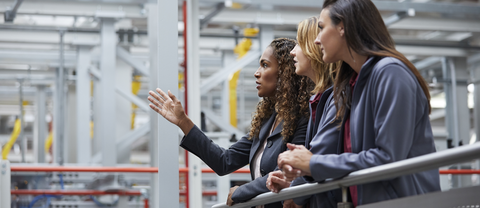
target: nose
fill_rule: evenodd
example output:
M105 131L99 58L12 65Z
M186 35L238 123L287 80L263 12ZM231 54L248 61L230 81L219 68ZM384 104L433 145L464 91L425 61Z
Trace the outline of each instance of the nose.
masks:
M290 56L291 54L294 58L296 55L295 51L298 45L298 43L290 52Z
M320 45L321 45L320 38L321 34L319 33L316 38L314 42L315 44Z
M260 76L260 72L259 71L260 67L259 67L254 74L254 77L258 79Z

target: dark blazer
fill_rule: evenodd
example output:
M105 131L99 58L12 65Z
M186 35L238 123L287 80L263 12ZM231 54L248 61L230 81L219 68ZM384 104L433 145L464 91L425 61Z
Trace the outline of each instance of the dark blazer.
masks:
M274 129L273 133L269 135L270 131L275 119L276 113L274 113L262 126L259 133L259 138L248 139L248 135L244 136L237 142L227 149L222 148L214 143L196 126L182 139L180 146L196 155L202 160L219 175L225 175L233 172L250 163L252 181L239 187L232 196L232 200L236 203L245 202L258 195L269 191L266 187L266 181L270 172L274 171L277 167L277 159L279 154L287 149L281 131L283 128L283 121ZM307 118L301 118L297 123L297 127L294 134L288 140L292 143L304 145L307 126ZM262 177L254 179L254 167L252 167L251 161L266 138L268 140L261 160L260 169ZM279 202L265 205L266 208L283 207L283 205Z
M339 139L339 129L340 121L335 121L336 115L336 110L333 97L333 87L331 87L322 93L321 97L316 109L315 121L313 121L311 115L308 123L307 134L305 145L314 155L329 154L337 154L337 147ZM294 199L294 202L299 205L304 205L309 202L311 207L320 208L337 208L337 202L341 202L341 191L337 190L331 191L307 196ZM302 184L316 182L310 177L299 177L292 182L291 186L294 186ZM313 95L310 100L314 99L316 95ZM310 107L310 114L312 113L312 109Z

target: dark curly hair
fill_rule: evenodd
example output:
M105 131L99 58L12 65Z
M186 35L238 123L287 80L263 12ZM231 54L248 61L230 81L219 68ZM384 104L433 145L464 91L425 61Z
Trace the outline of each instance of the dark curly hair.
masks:
M256 111L253 117L249 134L250 139L254 137L258 138L261 127L270 117L275 110L284 121L283 128L281 133L284 139L284 142L291 142L289 137L293 135L296 128L298 120L302 117L309 117L309 109L308 105L310 96L310 91L312 91L314 87L314 83L306 76L300 76L295 73L295 68L293 58L290 54L290 51L294 48L296 44L295 40L284 38L278 38L273 40L269 46L273 49L273 55L279 64L278 69L278 73L277 88L274 97L265 97L257 104Z

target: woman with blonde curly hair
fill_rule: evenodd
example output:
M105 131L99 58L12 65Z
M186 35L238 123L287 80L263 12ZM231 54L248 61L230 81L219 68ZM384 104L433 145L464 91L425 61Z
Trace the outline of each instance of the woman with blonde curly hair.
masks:
M266 48L259 61L259 67L255 73L257 93L259 97L264 98L258 103L249 133L227 149L222 148L212 142L185 114L181 103L170 91L168 95L160 89L155 90L161 95L159 96L151 90L149 99L152 103L150 107L169 121L180 127L185 134L180 145L200 158L219 175L229 174L248 164L250 165L252 181L244 185L231 188L227 201L228 205L246 201L258 195L270 191L266 187L266 181L269 173L277 169L277 158L280 153L286 150L286 143L304 144L307 126L309 93L315 85L308 78L295 74L294 62L290 52L295 46L295 40L279 38L272 41L270 45ZM265 205L264 207L283 207L280 202Z
M313 154L333 154L337 153L337 149L339 137L339 129L336 127L340 124L335 118L336 112L335 103L333 97L333 75L341 62L329 64L325 63L322 58L323 55L319 46L314 43L315 39L319 31L317 17L311 17L300 22L298 26L297 37L298 44L291 52L294 58L297 74L309 77L316 84L312 94L314 94L310 99L310 116L305 145ZM296 170L291 170L270 172L266 187L275 192L287 187L312 182L309 177L298 177ZM336 202L335 197L341 197L338 190L295 199L284 203L285 207L294 207L295 204L300 205L308 204L312 207L336 207Z

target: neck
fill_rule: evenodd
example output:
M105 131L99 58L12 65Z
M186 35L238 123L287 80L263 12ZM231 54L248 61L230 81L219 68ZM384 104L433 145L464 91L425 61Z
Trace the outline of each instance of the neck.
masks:
M363 55L357 54L358 53L352 51L352 52L351 56L350 53L347 52L346 58L344 60L358 75L360 72L361 68L365 62L367 58L368 57Z

